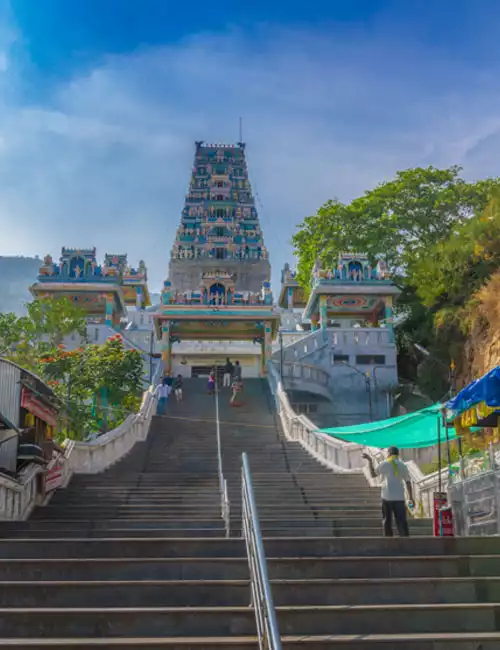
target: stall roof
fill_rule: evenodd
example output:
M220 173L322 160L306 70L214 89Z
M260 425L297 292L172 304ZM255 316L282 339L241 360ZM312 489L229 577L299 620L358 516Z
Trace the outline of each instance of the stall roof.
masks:
M350 442L366 446L384 449L392 446L396 446L401 449L422 448L437 445L439 435L444 442L445 433L442 426L442 404L437 404L414 412L384 420L345 427L321 429L322 433ZM448 427L448 436L451 441L457 437L454 427Z
M19 369L22 374L26 375L30 379L34 380L37 390L44 394L44 396L57 399L55 394L51 388L47 384L47 383L34 373L20 366L14 362L0 355L0 362L9 364Z
M453 412L455 417L475 406L484 403L487 407L500 409L500 365L487 373L464 388L453 398L447 402L446 407Z

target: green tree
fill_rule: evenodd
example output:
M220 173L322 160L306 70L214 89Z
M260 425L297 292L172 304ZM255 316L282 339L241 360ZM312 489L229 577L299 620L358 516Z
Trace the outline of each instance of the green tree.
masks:
M13 313L0 313L0 355L5 356L13 353L16 347L21 341L25 327L24 319L18 317Z
M14 313L0 314L0 353L25 368L35 372L39 371L38 364L41 355L55 350L56 346L61 343L66 336L76 333L85 340L86 336L86 325L85 312L79 308L74 306L72 302L66 298L57 299L39 299L27 304L27 316L17 317Z
M402 293L396 305L396 334L399 352L398 359L400 377L419 384L421 390L435 399L442 397L448 388L447 368L452 359L459 359L467 331L471 296L500 264L500 210L496 196L500 196L500 179L489 179L468 183L460 176L461 168L456 166L441 170L432 167L411 169L396 173L395 179L382 184L346 205L336 201L330 201L320 208L316 215L306 218L293 239L298 260L299 280L306 290L310 284L312 266L318 258L324 265L335 265L339 254L344 251L367 253L374 265L377 259L384 259ZM419 343L431 352L430 358L424 359L415 351L414 343Z
M38 375L48 383L63 404L60 435L83 440L91 433L105 431L119 424L131 413L138 410L142 392L143 363L140 352L126 348L120 335L109 338L103 345L87 345L74 350L67 350L62 343L64 338L74 333L86 340L86 324L85 313L65 298L36 300L27 305L27 317L17 317L13 314L0 314L0 348L6 357Z
M430 308L446 309L463 306L468 300L500 266L500 196L494 196L482 214L470 219L458 227L446 238L428 247L427 254L418 260L412 267L412 281L424 305ZM442 312L441 318L446 321L446 316Z
M411 273L411 267L426 255L428 248L437 242L446 239L454 229L465 223L472 215L480 213L485 209L494 190L500 188L500 179L490 179L469 183L459 176L462 168L456 166L442 170L432 167L410 169L398 172L393 180L383 183L346 205L336 201L330 201L320 208L316 215L306 218L292 239L298 259L299 281L307 288L310 282L311 271L316 259L334 265L339 253L346 250L367 253L373 261L381 258L385 260L393 274L404 284Z
M42 374L48 381L65 406L63 417L63 434L76 439L85 439L89 433L97 432L102 433L118 425L130 414L138 410L142 393L142 381L143 367L141 355L137 350L126 348L120 335L109 338L103 345L91 345L71 351L66 351L62 345L58 347L55 352L43 355L41 359Z
M45 344L49 348L60 345L65 337L74 333L78 334L86 340L86 325L85 312L80 308L76 306L68 299L64 298L44 298L35 300L27 304L27 317L23 319L26 334L30 340Z

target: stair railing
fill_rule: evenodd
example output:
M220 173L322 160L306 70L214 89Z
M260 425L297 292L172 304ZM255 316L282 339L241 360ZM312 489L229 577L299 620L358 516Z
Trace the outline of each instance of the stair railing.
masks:
M255 500L251 475L247 454L243 452L242 459L242 531L245 541L249 566L252 602L254 608L259 645L260 650L281 650L281 642L273 599L268 576L267 565Z
M218 376L215 379L215 400L216 422L217 451L218 457L218 475L219 489L221 508L221 515L225 525L226 538L230 538L230 504L228 494L227 480L225 479L223 471L221 437L220 431L219 408Z

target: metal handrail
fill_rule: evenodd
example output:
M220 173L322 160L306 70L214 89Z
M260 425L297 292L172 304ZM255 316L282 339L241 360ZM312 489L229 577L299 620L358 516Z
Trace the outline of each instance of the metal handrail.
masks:
M281 642L273 599L268 576L267 565L255 500L251 475L247 453L242 453L242 532L245 540L250 573L250 577L252 601L255 613L259 646L260 650L281 650Z
M216 372L215 383L215 400L216 422L217 453L218 455L218 475L219 489L221 508L221 515L225 525L226 538L230 538L230 504L228 494L227 480L225 479L223 471L221 438L220 431L219 406L218 377Z

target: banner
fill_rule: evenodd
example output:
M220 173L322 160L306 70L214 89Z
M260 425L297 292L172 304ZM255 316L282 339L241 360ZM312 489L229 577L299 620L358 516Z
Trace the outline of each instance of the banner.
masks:
M46 473L45 480L45 491L48 492L52 491L62 486L63 478L63 471L61 463L58 457L55 461L54 465L49 468Z
M55 410L38 399L30 390L23 386L21 398L21 407L25 409L48 424L53 427L57 427L57 414Z

